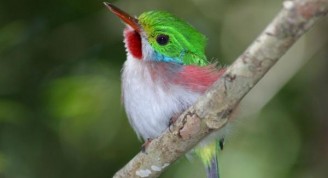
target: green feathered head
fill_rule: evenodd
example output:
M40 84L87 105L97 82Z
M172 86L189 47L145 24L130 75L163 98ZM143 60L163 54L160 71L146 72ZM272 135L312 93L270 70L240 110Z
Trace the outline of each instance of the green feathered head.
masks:
M151 11L143 13L136 19L108 2L104 4L130 27L125 30L125 40L128 51L138 59L143 59L164 62L169 62L188 65L206 65L207 61L205 55L206 37L189 24L175 16L167 12L159 11Z
M206 44L206 37L200 33L194 28L189 24L173 15L167 12L159 11L149 11L141 14L138 19L140 25L144 32L148 42L155 51L156 56L159 60L163 60L169 62L171 60L185 64L195 64L202 65L206 64L205 48Z

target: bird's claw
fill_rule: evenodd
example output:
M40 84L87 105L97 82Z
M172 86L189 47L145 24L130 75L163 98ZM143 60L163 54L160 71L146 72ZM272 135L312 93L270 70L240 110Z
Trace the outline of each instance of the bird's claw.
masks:
M220 150L223 150L224 144L224 138L222 138L219 140L219 144Z
M151 142L153 139L149 138L142 144L141 149L141 151L144 153L146 153L146 150L148 146Z
M172 132L171 130L171 126L176 122L180 115L177 114L175 115L174 116L170 118L168 128L169 126L169 131Z

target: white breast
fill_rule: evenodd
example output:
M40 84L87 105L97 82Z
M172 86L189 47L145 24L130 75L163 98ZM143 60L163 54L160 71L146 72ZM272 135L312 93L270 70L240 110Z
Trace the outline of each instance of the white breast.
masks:
M151 66L146 62L141 60L135 59L129 54L128 58L124 65L122 77L122 84L123 100L126 112L129 119L130 123L140 138L140 135L144 140L150 138L154 138L160 135L168 126L170 118L174 115L180 113L193 104L200 95L200 94L188 90L176 84L168 82L164 82L160 76L155 79L152 78L150 71Z

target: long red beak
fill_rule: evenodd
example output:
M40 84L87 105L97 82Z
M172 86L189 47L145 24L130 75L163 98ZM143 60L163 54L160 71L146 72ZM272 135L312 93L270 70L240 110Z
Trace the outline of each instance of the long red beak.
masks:
M132 28L138 32L140 31L140 26L137 19L131 16L127 13L110 3L106 2L103 2L104 4L110 11L116 15L127 24L132 27Z

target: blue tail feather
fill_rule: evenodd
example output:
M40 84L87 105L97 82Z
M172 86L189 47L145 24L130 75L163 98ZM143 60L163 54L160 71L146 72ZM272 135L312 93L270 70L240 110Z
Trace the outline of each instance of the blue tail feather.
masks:
M207 176L207 178L220 178L219 173L218 160L216 155L213 157L212 158L209 165L208 165L206 170Z

